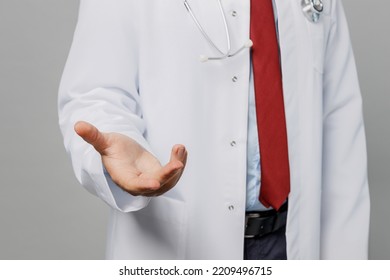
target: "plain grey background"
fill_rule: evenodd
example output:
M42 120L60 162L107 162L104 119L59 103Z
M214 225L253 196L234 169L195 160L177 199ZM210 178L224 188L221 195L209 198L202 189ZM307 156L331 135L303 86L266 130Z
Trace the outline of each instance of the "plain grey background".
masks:
M106 205L85 191L75 180L70 163L64 150L57 122L57 91L61 75L70 46L77 18L79 0L0 0L0 163L0 259L104 259L106 227L108 212ZM371 222L370 259L390 259L390 221L389 217L390 181L390 142L389 115L390 45L390 21L387 12L390 8L390 2L383 0L344 0L357 62L363 97L369 156L369 177L372 203Z

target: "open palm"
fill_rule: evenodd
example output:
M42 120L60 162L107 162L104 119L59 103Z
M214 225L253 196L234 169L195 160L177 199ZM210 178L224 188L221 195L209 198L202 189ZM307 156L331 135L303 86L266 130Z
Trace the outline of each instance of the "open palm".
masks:
M176 145L172 148L170 161L164 166L150 153L132 139L120 133L102 133L94 126L86 122L79 122L75 124L75 132L93 146L101 155L103 164L114 182L124 190L133 195L156 196L163 194L175 186L182 174L186 165L187 151L183 145Z

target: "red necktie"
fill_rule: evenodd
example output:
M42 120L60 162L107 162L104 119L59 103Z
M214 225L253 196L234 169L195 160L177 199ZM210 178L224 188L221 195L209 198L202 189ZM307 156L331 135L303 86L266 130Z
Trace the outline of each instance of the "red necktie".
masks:
M251 0L251 6L250 37L253 42L252 53L252 60L254 75L255 96L258 131L261 160L261 189L259 199L262 204L267 207L272 206L277 211L286 199L290 191L290 180L288 154L287 138L282 85L280 61L273 9L272 0Z

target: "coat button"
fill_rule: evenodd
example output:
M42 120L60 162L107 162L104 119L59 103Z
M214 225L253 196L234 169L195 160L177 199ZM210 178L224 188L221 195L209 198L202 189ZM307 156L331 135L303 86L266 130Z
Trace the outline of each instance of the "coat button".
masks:
M237 145L236 141L233 141L229 144L233 147L235 147Z
M235 82L237 82L238 78L239 77L235 76L233 78L232 76L232 81Z
M236 17L237 15L237 13L234 9L231 13L232 18L233 17Z
M228 206L229 211L233 211L235 209L233 205L229 205L231 206Z

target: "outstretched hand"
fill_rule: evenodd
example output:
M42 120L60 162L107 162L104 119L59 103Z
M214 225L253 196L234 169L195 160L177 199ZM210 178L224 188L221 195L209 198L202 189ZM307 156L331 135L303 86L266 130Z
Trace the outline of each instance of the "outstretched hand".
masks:
M75 132L95 148L101 155L103 164L114 182L121 188L131 194L136 196L140 195L145 196L157 196L162 194L174 187L180 178L185 168L187 157L187 153L186 148L182 145L176 145L172 148L170 161L163 167L158 160L135 141L128 137L119 133L102 133L94 126L86 122L81 121L75 124Z

